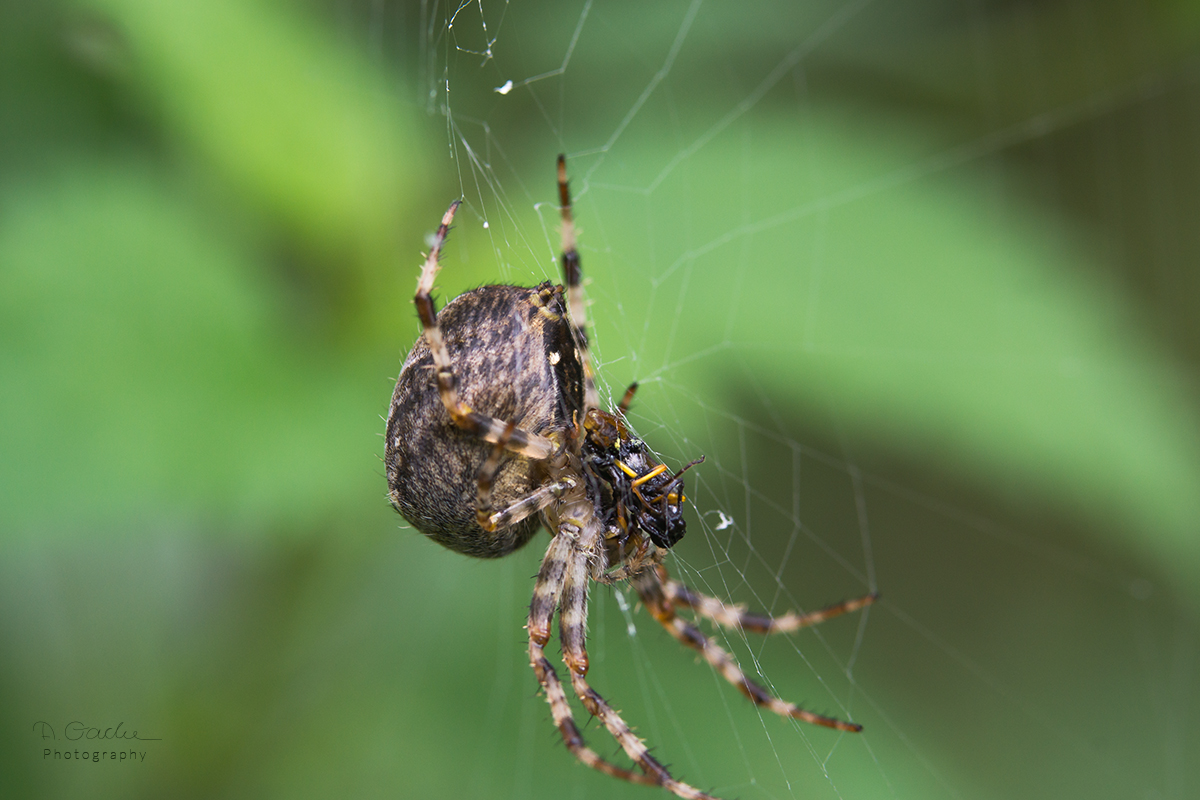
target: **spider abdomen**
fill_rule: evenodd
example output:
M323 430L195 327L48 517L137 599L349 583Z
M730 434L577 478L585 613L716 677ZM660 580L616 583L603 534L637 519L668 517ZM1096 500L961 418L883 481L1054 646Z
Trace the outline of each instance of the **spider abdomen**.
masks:
M543 435L569 429L582 406L582 367L566 314L561 287L544 284L531 288L504 285L484 286L458 296L436 315L451 360L459 399L473 410L512 423L521 430ZM407 357L397 382L387 422L385 458L391 503L415 528L446 547L474 557L500 557L524 545L536 532L540 519L535 515L489 532L479 526L476 511L479 472L494 446L454 424L439 395L433 359L426 337L420 337ZM545 480L543 463L510 453L499 466L492 490L493 504L500 509L536 490Z

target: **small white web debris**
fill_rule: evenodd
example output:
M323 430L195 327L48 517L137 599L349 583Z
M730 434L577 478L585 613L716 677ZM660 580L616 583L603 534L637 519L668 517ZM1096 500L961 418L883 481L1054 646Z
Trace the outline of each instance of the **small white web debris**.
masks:
M482 224L483 229L489 229L489 222L485 219Z
M505 82L502 86L494 88L494 91L502 95L507 95L511 91L513 87L513 83L511 79Z
M619 607L626 619L627 624L626 628L628 636L635 637L637 632L630 613L631 609L622 592L618 589L614 588L614 593Z
M734 524L733 518L727 516L722 511L718 510L717 512L720 519L719 523L715 526L714 530L719 531L724 530L730 527Z

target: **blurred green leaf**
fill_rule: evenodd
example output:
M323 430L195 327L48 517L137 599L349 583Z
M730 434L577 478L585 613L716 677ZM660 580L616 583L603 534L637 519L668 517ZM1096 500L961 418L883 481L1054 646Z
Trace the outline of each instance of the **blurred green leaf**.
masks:
M129 162L99 168L81 164L3 203L8 210L0 224L0 341L0 411L7 423L0 428L0 501L8 533L36 529L52 520L100 526L170 508L173 515L240 519L260 526L293 523L302 529L356 497L369 504L382 488L371 489L377 433L386 384L362 385L363 363L286 336L285 310L272 284L259 276L248 251L216 235L148 167Z
M348 323L362 329L383 325L389 311L378 302L382 288L391 286L397 251L396 232L418 191L428 162L413 157L417 147L411 108L399 101L409 93L401 81L390 81L358 51L287 4L265 0L186 0L164 4L150 0L79 0L105 16L118 30L130 54L129 78L172 135L203 156L238 199L278 220L306 254L299 266L327 273L320 289L342 307Z
M579 218L604 220L605 240L585 240L599 255L588 262L598 309L619 305L624 315L616 321L597 312L601 356L634 352L641 363L620 369L631 379L669 378L699 396L726 396L744 376L721 367L731 357L743 365L759 390L813 409L831 409L848 430L885 441L916 457L927 457L1002 494L1056 503L1175 575L1176 586L1200 605L1200 536L1200 447L1194 397L1181 374L1140 328L1136 314L1090 268L1083 230L1074 236L996 198L976 173L987 165L947 169L935 138L898 119L816 107L800 121L760 119L717 138L666 173L676 144L647 142L619 166L602 162ZM681 435L705 427L701 409L675 406ZM612 189L645 186L656 173L662 182L642 197ZM651 291L626 293L615 287L648 285ZM613 274L596 273L608 261Z

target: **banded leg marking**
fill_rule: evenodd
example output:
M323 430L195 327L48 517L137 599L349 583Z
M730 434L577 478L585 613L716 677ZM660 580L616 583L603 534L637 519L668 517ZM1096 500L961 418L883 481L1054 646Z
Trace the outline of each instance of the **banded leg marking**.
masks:
M565 156L560 154L557 160L557 177L562 225L562 266L568 293L568 302L571 320L578 339L584 371L585 410L599 407L599 400L595 382L595 376L590 354L586 297L581 280L581 263L577 249L576 234L573 218L571 198L566 173Z
M612 764L602 758L587 746L574 719L562 685L549 661L544 654L543 648L531 639L529 647L531 665L546 695L555 725L559 730L567 747L580 762L605 774L636 784L655 786L659 784L653 777L635 772Z
M587 746L575 721L563 687L544 652L544 646L549 639L551 619L561 596L567 561L571 554L571 543L564 535L557 535L552 542L543 561L535 587L527 627L529 639L530 663L549 704L553 720L567 747L580 762L605 774L637 784L656 785L657 781L647 776L615 765L605 760Z
M440 269L439 258L452 221L461 201L455 200L445 212L420 275L414 300L434 364L439 395L454 424L491 443L498 443L506 434L507 423L475 411L460 400L449 354L437 320L437 312L431 294L435 277ZM554 448L549 439L518 429L508 432L505 446L508 450L539 460L547 458Z
M880 597L877 592L831 605L815 611L802 614L790 611L780 616L774 616L747 612L743 604L727 604L716 598L697 592L684 584L669 577L665 569L659 566L659 577L664 589L665 596L674 607L684 606L726 628L766 634L789 632L819 624L829 619L861 609L874 603Z
M651 782L686 800L717 800L711 796L674 778L664 766L651 756L645 744L630 728L620 716L584 679L588 668L586 645L587 594L589 575L589 560L600 543L600 535L595 526L583 526L583 532L573 547L562 590L560 625L564 661L568 668L573 689L587 710L599 719L625 752L647 776Z
M554 536L545 554L536 580L527 623L527 629L531 640L542 648L550 638L552 617L560 599L568 561L571 556L572 547L569 538L561 533Z
M586 648L586 630L589 577L589 557L599 545L600 538L593 525L584 525L578 540L574 544L565 572L560 605L560 633L564 660L571 675L586 675L589 666Z
M822 726L849 732L861 732L861 724L846 722L805 710L795 704L776 697L746 676L731 655L693 625L676 615L672 603L667 597L658 571L647 571L632 581L641 599L655 619L674 637L683 644L698 651L712 667L754 703L779 715Z
M491 453L478 473L476 508L477 522L482 529L489 532L521 521L549 505L566 490L575 486L575 480L568 478L545 485L501 510L493 513L492 498L495 477L503 461L505 450L515 426L509 423L500 441L496 442Z
M618 405L618 412L622 418L626 417L628 411L631 405L639 384L635 381L629 385L622 399Z
M549 506L565 492L577 485L573 479L564 479L544 486L500 511L492 513L489 498L487 507L477 507L477 517L480 527L489 532L519 522ZM487 490L490 496L491 488L489 484ZM482 484L479 492L484 491Z

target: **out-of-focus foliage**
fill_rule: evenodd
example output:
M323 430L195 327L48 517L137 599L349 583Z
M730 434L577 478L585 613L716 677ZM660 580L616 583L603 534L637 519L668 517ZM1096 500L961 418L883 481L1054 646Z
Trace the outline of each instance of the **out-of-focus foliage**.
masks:
M728 797L1184 796L1200 775L1179 756L1197 746L1194 612L1200 607L1200 321L1198 17L1187 2L797 4L479 3L454 9L372 0L0 1L0 704L0 793L15 796L480 797L657 796L577 767L559 744L524 659L521 627L539 544L500 563L466 562L401 529L385 503L379 434L399 359L418 332L409 303L423 238L456 193L466 197L439 282L446 297L484 281L555 279L554 153L569 152L604 387L643 383L632 420L671 463L708 454L689 486L698 513L672 567L735 601L811 607L877 585L887 598L859 634L851 621L738 654L784 693L828 711L849 702L868 734L839 739L760 717L638 614L635 638L611 593L598 592L592 611L593 680L684 777ZM35 723L77 720L144 731L145 763L48 762ZM564 73L500 94L495 87L561 67ZM601 754L613 753L599 725L586 732Z
M100 3L92 6L21 8L6 28L9 87L0 261L0 299L8 355L4 363L4 512L16 536L159 516L239 520L235 527L283 528L345 512L352 495L367 503L374 495L355 474L354 462L369 463L378 399L354 385L373 358L388 350L381 329L394 330L396 281L396 241L422 167L403 157L414 151L401 86L392 86L348 43L320 32L317 20L266 4ZM69 94L102 95L84 106Z

